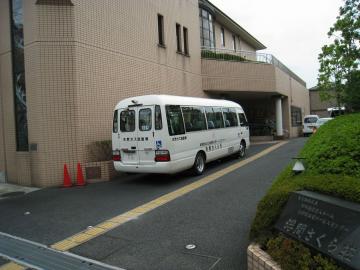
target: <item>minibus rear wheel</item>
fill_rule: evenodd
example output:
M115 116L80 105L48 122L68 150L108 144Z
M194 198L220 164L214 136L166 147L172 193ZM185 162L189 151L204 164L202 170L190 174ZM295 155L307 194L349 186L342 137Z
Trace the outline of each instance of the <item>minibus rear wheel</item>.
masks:
M205 168L205 156L202 152L198 152L195 158L195 161L192 170L195 175L200 175L204 172Z

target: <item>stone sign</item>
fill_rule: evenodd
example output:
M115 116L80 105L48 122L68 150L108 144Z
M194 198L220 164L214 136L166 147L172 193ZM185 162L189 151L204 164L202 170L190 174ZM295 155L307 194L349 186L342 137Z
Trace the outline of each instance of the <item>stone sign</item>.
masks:
M329 196L309 191L299 191L291 194L285 208L275 226L275 228L287 235L298 240L331 257L339 262L356 270L360 270L360 204L350 202Z

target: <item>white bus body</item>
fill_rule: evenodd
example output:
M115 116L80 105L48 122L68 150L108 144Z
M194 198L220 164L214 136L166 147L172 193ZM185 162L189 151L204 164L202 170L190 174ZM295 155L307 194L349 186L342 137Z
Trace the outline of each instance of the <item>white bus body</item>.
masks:
M237 153L241 156L245 155L245 149L250 147L249 129L244 111L240 105L232 101L162 95L149 95L129 98L118 103L115 108L113 122L112 144L114 167L118 171L137 173L158 173L173 174L194 167L197 174L201 174L207 162L229 155ZM203 165L199 159L203 158Z

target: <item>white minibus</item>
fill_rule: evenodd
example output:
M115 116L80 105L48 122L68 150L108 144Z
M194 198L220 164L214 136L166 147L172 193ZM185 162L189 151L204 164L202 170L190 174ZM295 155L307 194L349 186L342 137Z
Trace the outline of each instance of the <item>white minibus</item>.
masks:
M192 168L194 173L198 175L203 173L206 163L236 153L240 158L245 155L246 149L250 147L249 134L249 129L246 117L242 108L239 104L230 101L200 98L163 95L148 95L129 98L123 100L116 105L113 120L112 145L114 166L117 171L136 173L158 173L171 174Z

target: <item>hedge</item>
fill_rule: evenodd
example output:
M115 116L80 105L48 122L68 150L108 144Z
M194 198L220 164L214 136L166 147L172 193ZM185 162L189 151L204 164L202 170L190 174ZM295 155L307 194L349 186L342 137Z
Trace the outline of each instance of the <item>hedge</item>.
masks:
M257 212L251 228L250 237L253 241L261 244L280 264L284 270L296 269L290 265L296 265L301 269L305 267L304 269L341 269L328 259L320 255L302 257L300 267L295 260L299 261L297 254L291 252L297 248L290 248L282 253L280 250L284 243L288 243L287 240L280 239L278 233L272 229L288 199L291 192L299 190L308 190L330 195L354 202L360 203L360 114L352 114L350 115L340 116L335 119L328 122L317 131L307 142L299 155L305 159L305 163L306 171L299 175L293 175L292 170L292 165L290 165L280 174L266 194L257 206ZM300 247L310 251L308 248L297 242ZM292 257L295 261L290 261Z

